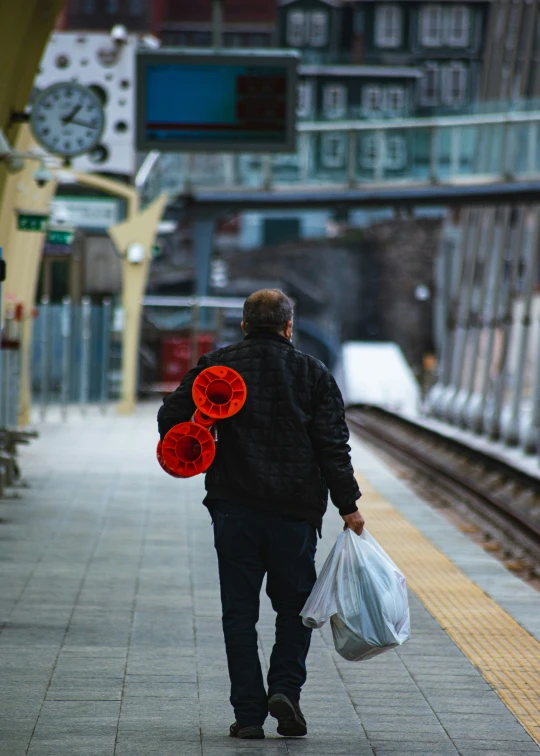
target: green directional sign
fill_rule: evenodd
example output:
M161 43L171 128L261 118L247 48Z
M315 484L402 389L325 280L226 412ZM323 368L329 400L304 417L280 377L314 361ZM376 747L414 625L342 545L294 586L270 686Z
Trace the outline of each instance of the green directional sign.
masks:
M49 244L69 246L73 244L74 239L75 235L74 231L69 229L49 229L47 233L47 243Z
M18 230L28 231L43 232L47 230L48 217L47 215L39 214L33 214L29 212L27 213L18 213L17 226Z

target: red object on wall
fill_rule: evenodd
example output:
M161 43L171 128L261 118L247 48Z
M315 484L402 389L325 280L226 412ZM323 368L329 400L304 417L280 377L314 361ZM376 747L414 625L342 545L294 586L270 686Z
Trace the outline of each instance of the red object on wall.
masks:
M161 362L160 381L169 390L174 390L180 383L183 377L202 355L214 349L215 343L212 335L202 333L197 336L197 353L192 361L192 342L190 336L164 337L161 343Z

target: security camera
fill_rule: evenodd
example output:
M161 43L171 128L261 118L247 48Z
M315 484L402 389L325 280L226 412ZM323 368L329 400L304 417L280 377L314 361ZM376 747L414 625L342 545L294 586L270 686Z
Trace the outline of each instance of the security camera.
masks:
M53 175L46 169L45 165L41 165L39 169L34 172L33 177L38 187L41 188L45 187L49 182L53 180Z
M121 24L118 24L113 26L111 30L110 35L115 44L121 44L126 43L128 38L128 34L127 30L125 26Z

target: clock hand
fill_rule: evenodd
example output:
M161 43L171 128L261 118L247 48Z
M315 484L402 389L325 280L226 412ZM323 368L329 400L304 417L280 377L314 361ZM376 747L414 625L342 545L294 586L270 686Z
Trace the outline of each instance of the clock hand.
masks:
M61 120L62 120L63 124L67 124L73 121L73 120L78 113L81 109L83 105L78 105L74 107L74 109L68 115L63 117Z
M72 120L71 123L74 125L78 125L87 128L92 129L94 129L99 128L95 125L84 122L76 120Z

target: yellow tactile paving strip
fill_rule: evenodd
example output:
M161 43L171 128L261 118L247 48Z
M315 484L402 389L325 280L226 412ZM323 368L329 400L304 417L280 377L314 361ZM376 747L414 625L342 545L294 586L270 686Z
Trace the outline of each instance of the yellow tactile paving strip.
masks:
M535 741L540 745L540 643L463 573L362 477L357 476L363 494L360 508L369 531L380 543L403 571L409 587L491 686Z

